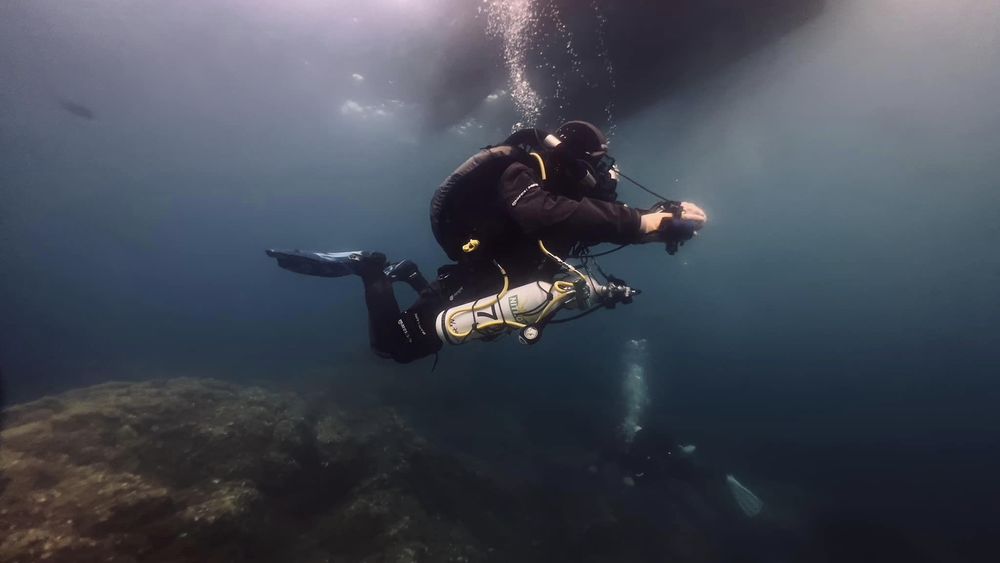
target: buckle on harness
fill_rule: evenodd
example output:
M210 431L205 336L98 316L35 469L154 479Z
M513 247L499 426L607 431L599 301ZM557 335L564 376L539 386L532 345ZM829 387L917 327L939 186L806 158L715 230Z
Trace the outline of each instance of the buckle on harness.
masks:
M471 253L478 249L480 245L480 241L477 239L470 239L467 243L462 246L462 251L465 253Z

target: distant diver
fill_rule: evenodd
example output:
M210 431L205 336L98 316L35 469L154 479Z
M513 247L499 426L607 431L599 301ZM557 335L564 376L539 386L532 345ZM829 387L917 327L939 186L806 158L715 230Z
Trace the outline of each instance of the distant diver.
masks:
M696 445L679 443L654 420L646 420L645 412L651 403L646 378L649 360L646 339L629 339L624 342L621 404L624 416L613 439L605 440L598 453L596 463L589 468L590 472L612 477L611 482L629 487L638 487L646 491L642 496L648 496L648 492L671 481L684 482L706 499L712 499L715 505L721 507L735 505L743 516L754 518L762 512L764 504L754 493L730 474L722 474L699 463ZM659 377L664 375L661 368Z
M569 121L552 134L535 128L517 131L500 144L480 150L452 173L436 191L431 202L431 226L436 239L453 263L440 267L436 281L428 283L411 260L389 263L384 253L365 251L339 252L310 252L295 250L266 250L280 267L303 274L325 277L360 276L364 284L371 347L377 355L404 363L438 353L444 343L459 344L472 340L492 340L503 334L517 332L522 343L535 344L545 326L574 319L603 307L630 302L638 292L619 278L605 274L592 259L632 244L664 242L670 255L702 228L708 218L702 209L692 203L667 200L622 174L608 153L608 139L595 125L581 121ZM640 211L618 202L617 185L621 176L663 200L648 210ZM393 282L407 282L419 295L415 303L402 313L394 295ZM589 248L602 242L621 245L610 251L592 254ZM573 317L554 319L563 308L581 311ZM600 282L590 269L593 265L604 280ZM575 267L567 259L579 261Z
M88 120L92 120L96 119L95 113L89 108L83 105L64 99L59 99L58 102L61 108L73 115Z
M601 451L591 471L598 474L620 476L619 482L627 487L635 487L648 492L671 481L684 482L705 499L710 499L714 506L724 509L731 514L752 519L760 515L765 506L763 501L732 475L719 472L700 463L695 455L696 447L677 443L669 433L654 427L641 429L629 441L619 441Z

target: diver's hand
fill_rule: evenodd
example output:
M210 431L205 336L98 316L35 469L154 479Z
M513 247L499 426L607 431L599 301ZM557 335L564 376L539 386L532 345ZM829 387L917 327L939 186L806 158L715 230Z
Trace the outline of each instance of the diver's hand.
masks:
M658 232L665 227L664 221L670 221L675 219L674 213L670 212L655 211L641 215L641 230L644 235L650 235ZM689 202L679 202L682 210L680 220L688 222L688 226L694 231L697 231L704 227L707 220L707 214L698 206Z
M695 233L704 227L707 221L707 214L698 205L688 202L681 202L681 206L683 210L681 219L685 221L689 221L693 223Z
M644 214L641 217L641 231L643 235L650 235L659 231L660 227L663 222L673 218L673 214L666 212L653 212Z

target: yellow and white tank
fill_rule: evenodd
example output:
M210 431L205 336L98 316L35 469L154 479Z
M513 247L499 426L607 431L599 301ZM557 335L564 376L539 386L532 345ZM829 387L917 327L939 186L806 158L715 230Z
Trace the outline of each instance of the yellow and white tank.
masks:
M595 304L595 298L601 294L603 288L590 277L582 276L577 283L566 281L545 282L541 281L529 283L512 289L504 288L500 293L488 295L470 302L444 310L436 318L435 325L438 336L445 342L452 344L460 344L470 340L486 338L516 330L522 330L522 337L529 341L536 339L538 334L537 327L562 308L587 309Z

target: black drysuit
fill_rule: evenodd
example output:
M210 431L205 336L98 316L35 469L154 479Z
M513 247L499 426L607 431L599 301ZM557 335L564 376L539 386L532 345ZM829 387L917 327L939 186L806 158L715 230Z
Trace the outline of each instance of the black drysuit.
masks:
M559 268L538 249L538 241L543 240L550 252L563 256L577 243L595 244L602 243L630 244L640 240L640 212L620 203L570 195L554 181L543 182L536 171L524 164L517 162L508 166L492 186L483 186L482 197L492 199L490 219L503 226L496 240L503 241L481 251L487 253L468 264L441 267L439 279L408 309L401 313L392 290L392 281L380 272L372 272L363 276L369 319L371 346L376 353L404 363L436 353L443 345L435 333L434 319L445 308L475 299L499 288L501 280L492 260L505 267L512 287L538 280L550 281Z

